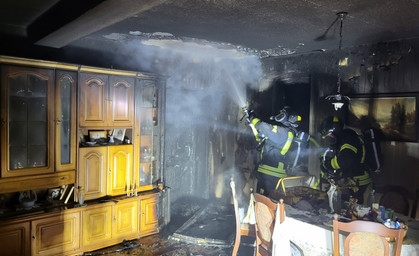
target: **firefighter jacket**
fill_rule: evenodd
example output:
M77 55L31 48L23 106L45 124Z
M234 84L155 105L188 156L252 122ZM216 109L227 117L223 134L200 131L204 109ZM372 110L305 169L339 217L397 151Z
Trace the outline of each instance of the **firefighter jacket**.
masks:
M336 170L342 178L352 178L356 181L359 186L363 186L367 185L371 183L371 179L367 171L364 163L365 161L365 148L364 143L361 137L354 131L350 129L344 129L338 138L335 146L336 154L333 158L326 160L323 164L327 171Z
M276 177L281 178L287 177L286 169L287 157L286 155L290 148L295 134L291 129L278 125L274 125L264 122L257 118L253 118L250 125L257 141L260 142L264 139L263 146L261 149L260 156L260 161L258 167L258 172L272 176Z

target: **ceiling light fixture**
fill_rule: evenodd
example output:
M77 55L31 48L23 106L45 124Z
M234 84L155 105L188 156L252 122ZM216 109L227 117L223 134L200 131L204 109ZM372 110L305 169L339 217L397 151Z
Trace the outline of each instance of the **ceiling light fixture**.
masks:
M326 100L331 100L334 107L336 111L343 107L345 103L345 102L350 100L351 99L347 96L342 95L340 91L341 89L341 79L340 75L341 67L341 58L340 60L342 49L341 51L342 45L342 40L343 36L342 35L343 21L347 15L349 13L345 12L340 12L336 14L338 15L337 19L340 19L340 29L339 36L340 34L339 49L339 56L338 69L337 78L338 76L337 85L337 94L333 95L330 95L326 96Z

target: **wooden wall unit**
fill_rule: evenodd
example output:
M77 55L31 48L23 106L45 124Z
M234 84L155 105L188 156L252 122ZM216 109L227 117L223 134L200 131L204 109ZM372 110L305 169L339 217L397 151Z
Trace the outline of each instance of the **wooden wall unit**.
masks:
M159 232L158 223L162 213L159 209L161 191L154 189L163 182L162 172L163 150L164 81L152 74L98 68L44 61L0 56L1 82L1 163L0 194L37 189L46 189L71 184L75 185L74 195L77 201L78 187L84 189L86 204L76 207L72 201L69 205L47 212L41 208L36 214L10 220L0 220L0 255L75 255ZM81 144L79 133L91 130L111 130L116 128L126 129L130 144L112 143L96 146ZM143 148L148 148L147 155L141 154ZM111 200L99 201L106 196Z

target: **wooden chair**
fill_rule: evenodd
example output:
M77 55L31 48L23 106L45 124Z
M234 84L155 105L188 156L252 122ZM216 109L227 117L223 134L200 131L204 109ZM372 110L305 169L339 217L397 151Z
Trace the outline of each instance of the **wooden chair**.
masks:
M382 224L377 222L357 220L349 222L342 222L338 221L338 215L335 213L333 222L334 244L334 256L339 256L339 231L344 231L349 233L345 240L344 248L346 256L351 252L351 255L370 255L366 250L371 250L371 252L383 251L383 255L389 256L389 244L385 238L395 238L396 240L393 250L395 256L400 256L404 233L404 226L402 223L400 229L392 229L388 228Z
M230 178L230 185L232 190L233 198L233 202L235 215L236 231L235 240L233 249L232 256L236 256L241 242L241 237L243 236L247 236L252 237L255 231L254 230L254 225L241 223L239 212L239 209L237 197L235 186L234 178ZM253 189L251 189L251 193L253 193Z
M272 254L272 243L273 245L272 236L275 224L275 213L277 209L277 204L267 197L257 193L254 194L255 202L255 207L256 223L255 227L256 235L256 256L268 256ZM281 216L280 223L284 222L284 208L283 199L281 199L279 208L281 212Z

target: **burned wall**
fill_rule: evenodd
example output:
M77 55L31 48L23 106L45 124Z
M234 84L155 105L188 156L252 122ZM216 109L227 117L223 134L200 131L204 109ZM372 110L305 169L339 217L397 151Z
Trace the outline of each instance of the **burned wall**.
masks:
M419 39L412 39L346 48L341 51L315 52L294 56L267 58L263 60L264 69L267 74L276 77L288 77L309 76L311 85L310 135L318 138L318 126L325 116L334 114L346 118L348 104L336 112L330 102L324 99L326 95L336 94L337 88L338 60L347 58L347 65L340 67L342 83L341 92L352 97L367 96L417 96L419 80ZM419 146L417 141L409 142L385 140L382 144L384 163L381 174L374 178L376 186L397 185L405 188L413 194L419 187L419 174L416 167L419 163ZM310 167L310 173L320 174L318 158L311 158Z

